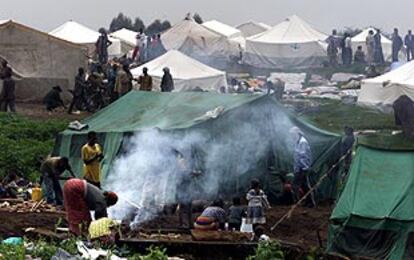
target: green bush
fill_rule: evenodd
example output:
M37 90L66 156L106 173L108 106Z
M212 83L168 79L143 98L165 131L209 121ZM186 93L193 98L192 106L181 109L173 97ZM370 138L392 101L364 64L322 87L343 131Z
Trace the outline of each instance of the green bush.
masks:
M147 250L147 255L138 255L138 254L131 257L128 257L129 260L168 260L168 257L166 253L166 249L157 247L150 246Z
M259 243L258 247L255 252L255 256L250 256L246 259L249 260L270 260L268 259L277 260L283 260L284 258L284 254L281 247L280 243L276 241L264 241Z
M1 244L0 242L0 259L4 259L8 260L9 259L24 260L25 258L25 249L23 245L9 245Z
M38 180L39 174L39 158L47 156L52 150L55 138L57 134L65 129L68 122L60 120L50 120L44 121L28 119L20 116L0 113L0 148L0 178L12 170L16 171L32 181Z

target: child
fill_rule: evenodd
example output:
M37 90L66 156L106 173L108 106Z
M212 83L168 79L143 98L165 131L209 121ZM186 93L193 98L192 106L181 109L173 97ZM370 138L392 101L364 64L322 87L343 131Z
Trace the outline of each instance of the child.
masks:
M270 205L264 192L260 188L260 182L255 179L251 181L251 188L247 195L248 204L247 215L246 224L253 224L254 229L258 224L265 224L266 222L264 211L264 208L270 208Z
M228 215L228 219L229 229L231 230L240 231L240 229L242 221L242 217L246 216L245 207L240 205L242 204L241 203L240 198L233 198L233 204L229 209Z

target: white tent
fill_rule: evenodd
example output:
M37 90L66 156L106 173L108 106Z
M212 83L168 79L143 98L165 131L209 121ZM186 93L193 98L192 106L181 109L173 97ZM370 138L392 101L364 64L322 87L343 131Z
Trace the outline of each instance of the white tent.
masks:
M238 44L230 41L225 37L218 34L191 20L183 20L175 25L164 33L162 34L161 39L166 50L178 50L187 55L208 64L213 64L219 61L228 61L233 56L239 56L240 50Z
M272 27L266 24L258 22L253 21L249 21L249 22L244 23L237 26L236 28L242 32L242 34L244 37L248 37L259 34L271 29Z
M161 81L163 74L163 68L168 67L173 78L175 86L175 91L185 91L197 87L204 89L202 90L216 91L222 86L227 87L226 74L225 72L214 69L191 58L176 50L170 50L165 54L155 59L132 70L131 73L136 77L142 74L143 67L147 67L149 75L153 76L153 83L155 88L159 90Z
M208 29L214 32L219 34L224 37L239 44L244 48L245 44L245 39L243 36L241 31L229 25L220 22L215 20L211 20L211 21L204 22L202 25Z
M111 36L127 43L133 46L137 45L136 44L136 37L138 33L134 31L124 28L121 29L110 34L110 36Z
M366 28L360 33L355 36L351 39L352 43L352 48L354 53L358 46L362 46L364 52L367 53L366 42L366 38L368 35L370 30L374 30L374 34L377 30L373 28ZM385 60L388 61L392 61L392 41L389 39L383 34L381 34L381 42ZM400 54L400 60L405 60L405 52L401 51Z
M414 61L405 64L397 69L375 78L363 80L361 84L361 90L358 97L358 103L362 105L384 107L390 106L402 95L406 95L414 101Z
M255 67L273 69L303 68L320 66L326 59L326 44L325 42L328 36L314 29L308 24L297 16L291 16L281 23L269 30L257 35L252 36L246 39L246 50L243 56L244 63Z
M58 38L69 41L75 43L84 45L88 47L90 55L95 52L95 44L100 34L96 31L74 21L68 21L50 32L49 34ZM120 40L112 37L109 38L112 44L108 49L109 56L121 56L128 51L131 46L126 46L122 44Z

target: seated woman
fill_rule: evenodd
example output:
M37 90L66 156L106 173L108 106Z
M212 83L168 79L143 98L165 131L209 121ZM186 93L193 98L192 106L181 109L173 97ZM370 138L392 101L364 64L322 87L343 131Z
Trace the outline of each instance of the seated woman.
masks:
M220 230L218 229L224 230L226 219L226 213L224 209L223 210L224 204L224 202L220 199L214 201L212 205L206 208L202 213L196 220L194 227L195 229L204 230Z

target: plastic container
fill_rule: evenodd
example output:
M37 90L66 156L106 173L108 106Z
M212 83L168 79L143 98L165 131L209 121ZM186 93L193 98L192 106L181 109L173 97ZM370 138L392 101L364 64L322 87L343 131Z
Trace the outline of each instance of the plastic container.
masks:
M253 233L253 225L251 224L247 224L246 222L246 218L242 218L242 224L240 230L241 232L246 233Z
M37 202L41 200L42 198L42 189L39 187L34 187L32 190L31 198L33 202L34 201Z
M23 243L23 238L19 237L10 237L2 241L2 244L13 245L22 245Z

